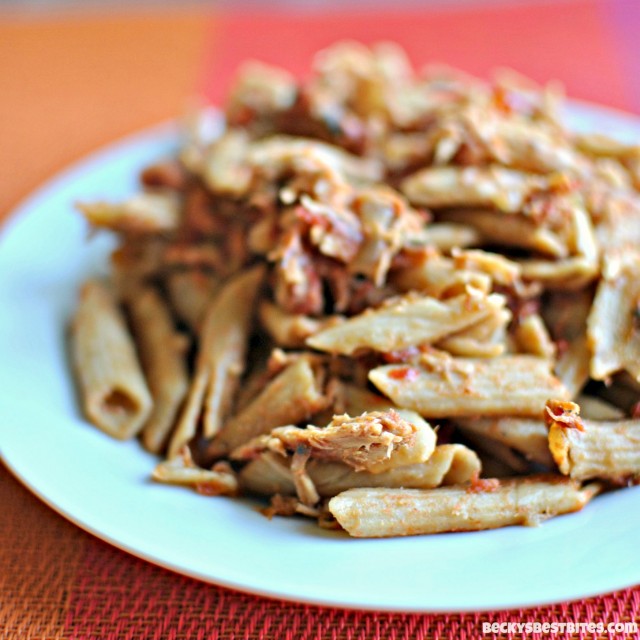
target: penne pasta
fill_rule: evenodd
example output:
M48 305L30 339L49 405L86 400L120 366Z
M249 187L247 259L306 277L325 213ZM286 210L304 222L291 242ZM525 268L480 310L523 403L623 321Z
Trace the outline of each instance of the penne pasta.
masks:
M239 486L236 476L229 465L225 463L218 463L210 470L199 467L194 463L188 448L184 447L177 455L158 464L153 471L151 476L154 481L162 483L193 487L198 492L205 495L237 495Z
M305 340L319 331L327 325L338 324L342 321L339 317L328 318L324 320L314 318L300 314L288 314L284 312L276 305L264 299L260 304L258 312L261 323L276 345L285 348L301 348L305 346Z
M556 347L551 338L542 318L537 313L533 313L519 321L514 330L514 336L520 352L537 356L544 358L551 359L555 356Z
M563 258L567 252L567 247L558 233L544 226L538 225L533 219L520 215L506 215L502 212L489 209L465 208L446 209L437 216L444 222L468 225L475 229L480 236L482 244L501 245L507 247L515 247L535 251L547 256L555 258Z
M153 401L141 368L132 338L114 298L107 288L97 280L91 280L82 285L77 309L71 325L71 350L74 367L78 378L82 406L87 417L92 423L110 435L119 439L128 439L138 434L152 411Z
M297 423L308 419L328 405L329 399L324 393L308 359L300 358L293 362L268 384L258 396L240 412L226 421L221 431L217 433L208 448L208 454L213 457L222 457L253 438L268 432L278 426Z
M453 249L479 245L481 242L481 237L474 227L469 225L443 222L441 223L434 223L424 230L422 239L426 245L433 246L443 251L450 251Z
M590 376L596 380L605 380L618 371L625 370L634 378L640 382L640 332L638 326L638 302L640 298L640 257L634 254L627 254L620 259L611 259L605 265L602 279L599 283L591 312L589 316L587 334L592 356L590 366Z
M454 260L436 253L425 252L424 254L401 269L393 270L390 274L391 283L403 292L418 291L424 295L440 299L464 293L469 287L486 294L490 293L493 284L490 275L481 271L456 268Z
M131 297L128 307L140 358L153 401L153 409L142 431L141 436L145 449L158 454L166 444L188 389L189 381L186 359L187 342L186 337L176 331L169 310L157 291L147 287Z
M482 359L441 357L434 358L431 364L413 365L386 365L372 369L369 374L369 378L376 388L392 400L396 405L409 408L428 418L471 416L483 415L488 416L539 416L547 399L553 396L562 397L567 395L560 381L551 374L549 361L542 358L521 355Z
M416 489L362 488L346 490L329 500L329 510L341 527L354 537L383 537L417 535L461 531L475 531L515 525L536 525L549 517L581 510L598 490L596 485L581 489L577 482L558 476L533 477L504 480L490 486L489 490L473 490L473 484L424 490Z
M577 418L580 408L574 403L549 402L547 406L546 420L549 427L549 448L561 473L577 480L601 479L617 483L624 483L631 479L640 478L640 420L628 420L600 421Z
M190 330L194 335L198 335L200 331L202 322L206 312L207 307L215 294L220 284L219 279L211 274L204 271L192 269L173 271L167 274L164 281L166 286L168 298L173 312Z
M494 208L506 213L516 213L521 210L528 196L535 190L543 189L547 183L543 178L522 172L497 166L488 167L435 167L425 169L405 179L401 185L401 190L411 203L434 208L457 207Z
M335 326L320 331L307 339L307 345L318 350L345 355L350 355L361 349L370 349L381 352L391 352L434 342L468 327L483 319L504 305L504 298L497 294L488 296L470 289L468 293L441 302L433 298L415 295L392 301L378 309L363 313Z
M484 442L488 440L499 443L518 452L528 460L550 468L555 465L548 446L548 430L542 417L539 418L524 418L512 417L490 418L458 418L455 423L467 434L474 434L477 438L477 442Z
M330 498L348 489L360 487L426 488L467 482L480 473L480 462L477 455L471 449L459 444L437 446L426 461L392 468L382 472L357 471L350 466L340 462L330 462L312 459L306 464L306 470L320 497ZM242 470L239 477L241 486L248 492L268 496L276 494L287 496L295 495L296 491L290 467L290 460L277 453L266 451L248 463Z
M245 272L225 283L209 305L203 322L200 352L186 402L169 445L169 456L173 457L196 433L201 418L204 437L210 438L218 433L231 408L234 395L245 366L245 355L252 325L253 305L264 275L260 267Z
M582 334L569 343L565 342L563 344L567 345L557 359L554 370L556 375L561 381L567 390L569 397L574 398L580 393L588 381L590 376L590 369L591 357L586 334Z

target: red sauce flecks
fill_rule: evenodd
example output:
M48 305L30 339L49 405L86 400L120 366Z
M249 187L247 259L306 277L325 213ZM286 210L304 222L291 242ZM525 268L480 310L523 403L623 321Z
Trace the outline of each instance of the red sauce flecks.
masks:
M402 367L400 368L394 369L389 372L389 377L393 379L398 380L415 381L419 376L419 372L417 369L410 367Z

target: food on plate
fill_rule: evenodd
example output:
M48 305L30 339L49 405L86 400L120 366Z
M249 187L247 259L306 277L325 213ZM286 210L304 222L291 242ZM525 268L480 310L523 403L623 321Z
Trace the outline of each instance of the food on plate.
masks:
M240 68L225 105L223 123L206 109L187 119L177 154L142 169L139 192L123 202L82 202L78 208L90 226L116 235L108 282L91 278L82 288L71 334L74 369L86 418L107 433L118 438L139 437L144 448L163 457L152 474L156 481L189 486L206 495L263 496L267 516L298 514L361 538L478 530L539 521L581 509L597 494L640 479L640 284L640 148L596 133L574 133L561 121L562 97L556 85L541 87L509 71L485 82L441 66L415 70L397 45L343 42L317 53L310 76L301 81L285 71L255 61Z

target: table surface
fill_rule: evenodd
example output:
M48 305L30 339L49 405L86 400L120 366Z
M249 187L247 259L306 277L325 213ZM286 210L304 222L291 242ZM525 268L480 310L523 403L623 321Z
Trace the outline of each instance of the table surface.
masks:
M198 97L217 102L223 97L237 62L251 56L301 71L307 67L313 51L339 38L354 37L367 41L392 38L403 43L414 62L443 61L484 77L495 66L510 66L540 81L560 79L571 95L640 114L640 60L636 33L640 26L640 3L635 0L565 0L561 2L469 3L421 8L415 2L391 10L382 5L329 11L316 2L313 9L298 10L290 3L268 11L263 4L231 9L230 3L213 10L205 5L115 8L48 12L28 12L0 8L1 139L0 221L34 188L65 165L113 139L182 113ZM594 621L640 620L640 587L588 600L523 611L440 615L408 615L334 610L278 602L200 583L140 561L84 533L39 502L0 465L0 534L0 638L9 640L90 638L128 640L143 638L325 638L362 640L372 638L480 638L483 622ZM516 632L496 636L524 637ZM593 637L559 634L554 637Z

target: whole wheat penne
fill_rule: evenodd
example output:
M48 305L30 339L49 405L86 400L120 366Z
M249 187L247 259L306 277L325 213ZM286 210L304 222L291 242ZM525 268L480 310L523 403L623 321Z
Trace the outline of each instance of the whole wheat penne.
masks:
M169 445L169 457L175 455L179 449L195 435L200 417L202 417L203 435L210 438L218 432L232 405L233 397L245 367L245 358L253 314L253 306L264 275L263 267L255 267L239 274L223 285L208 307L203 323L201 341L195 371L186 402Z
M119 300L125 301L137 291L138 287L158 277L164 269L163 257L168 245L168 239L161 235L137 235L126 235L119 247L112 253L111 260L113 291Z
M514 336L517 342L520 352L530 354L549 359L554 357L556 349L542 318L536 313L532 313L519 321L514 330Z
M589 379L589 372L591 357L586 336L587 335L583 334L575 338L570 342L564 344L568 345L562 351L555 362L554 372L561 381L567 390L570 398L575 398L581 391Z
M603 189L601 184L594 183L590 185L591 192L586 194L591 214L595 222L595 231L598 242L604 249L606 253L614 254L626 251L636 251L640 237L640 199L637 192L620 189ZM633 179L639 187L637 181L640 176L637 168ZM638 168L640 166L637 159L633 162Z
M465 208L447 210L439 214L439 219L445 222L468 225L473 227L481 237L483 244L499 245L534 250L544 255L557 258L565 257L567 253L566 242L553 230L537 224L534 220L523 215L506 215L502 212L489 209Z
M152 472L152 479L158 482L193 487L200 493L207 495L237 495L239 486L236 475L228 464L223 462L217 464L211 469L204 469L197 466L193 461L188 447L184 447L178 454L159 463Z
M561 259L556 261L535 259L525 259L519 260L522 270L522 276L524 281L532 281L541 283L548 290L575 290L583 288L594 280L598 274L598 264L592 260L581 256Z
M513 314L506 308L495 311L490 315L470 327L445 338L438 342L435 346L456 356L469 357L497 357L503 355L507 350L507 327Z
M505 298L498 294L487 295L470 289L468 292L457 297L441 301L434 298L412 294L372 311L368 311L335 326L320 331L307 339L307 345L319 350L337 354L350 355L360 349L370 349L381 352L390 352L433 342L472 325L504 306Z
M517 285L521 277L521 273L520 266L515 262L502 255L478 249L461 250L460 248L454 248L451 253L453 257L454 268L457 270L467 270L478 271L488 274L494 283L500 285L508 287L513 287Z
M558 476L531 477L503 480L491 490L474 491L473 484L423 490L415 489L362 488L348 490L329 500L329 509L342 528L355 537L388 537L490 529L514 525L536 525L549 517L581 510L598 490L597 485L581 489L577 482Z
M311 459L305 467L320 497L332 497L350 488L363 487L429 488L467 482L480 472L480 462L475 452L461 444L439 445L427 461L398 467L377 473L366 471L356 471L351 466L338 462L328 462ZM262 495L295 495L295 487L291 474L289 460L281 455L267 451L248 463L241 471L239 477L241 486L248 491Z
M502 167L496 165L488 167L432 167L419 171L405 179L401 184L401 190L413 204L435 208L454 207L484 207L495 208L506 213L516 213L520 211L528 195L537 189L544 188L547 183L542 177Z
M577 133L574 137L574 144L578 150L587 155L599 158L604 157L623 159L629 157L636 157L640 156L640 146L627 144L604 134L590 132L588 133Z
M589 164L572 146L567 135L560 133L557 127L546 127L544 123L534 122L518 116L505 117L503 113L476 107L468 114L475 134L483 141L495 161L502 165L521 170L545 174L557 171L569 171L579 174L585 174Z
M206 310L220 284L219 278L202 270L184 270L172 271L167 274L164 280L172 310L175 314L191 331L195 335L199 334Z
M590 370L591 377L597 380L605 380L618 371L625 370L640 382L640 322L639 318L640 284L640 257L634 254L627 254L621 258L613 258L605 263L603 277L598 286L592 309L587 322L587 333L592 355Z
M582 204L578 205L573 205L570 209L570 221L567 241L571 254L583 257L588 261L595 264L598 260L600 252L591 219L588 213Z
M575 401L580 407L582 417L590 420L601 421L610 421L621 420L625 418L625 412L618 407L601 398L594 396L581 394L576 397Z
M551 374L549 360L530 356L520 355L485 359L463 358L439 358L433 365L385 365L372 369L369 374L369 380L398 406L409 408L428 418L471 416L481 415L490 416L539 416L548 397L566 397L566 391L558 379Z
M566 422L562 413L554 405L548 405L547 421L549 425L549 448L561 473L577 480L600 479L623 483L631 478L640 478L640 420L599 421L583 419Z
M288 314L276 305L267 300L263 300L260 304L258 311L259 317L262 325L277 345L284 348L304 348L306 339L320 330L326 325L337 324L341 322L341 318L337 316L325 319L314 318L301 314Z
M144 446L151 452L158 453L162 450L174 425L180 407L186 395L189 384L189 376L186 364L187 341L185 336L177 332L167 306L157 291L150 287L146 287L130 298L128 306L135 338L148 385L153 399L153 410L143 428L141 436Z
M473 433L479 438L496 441L520 453L527 459L551 468L555 465L548 446L548 430L540 413L540 418L501 417L497 418L458 418L455 423L466 433Z
M477 246L481 241L481 237L476 229L470 225L443 222L430 224L424 231L422 238L425 245L433 246L443 251L450 251L450 249L473 246Z
M105 286L96 280L91 280L82 285L77 309L71 327L71 353L79 385L82 404L88 420L113 437L124 439L132 437L140 431L151 413L153 402L138 359L133 341L121 313L113 296Z
M486 477L497 478L501 478L512 477L516 475L523 475L531 471L529 462L515 451L506 445L496 440L479 436L471 432L466 432L464 437L465 443L477 453L481 461L483 473ZM488 468L491 471L489 476Z
M279 426L298 423L307 420L315 413L319 412L329 404L330 400L324 393L309 360L303 357L296 360L271 381L257 397L241 411L226 421L221 431L217 433L208 448L209 455L219 458L255 437L268 432L272 429Z

